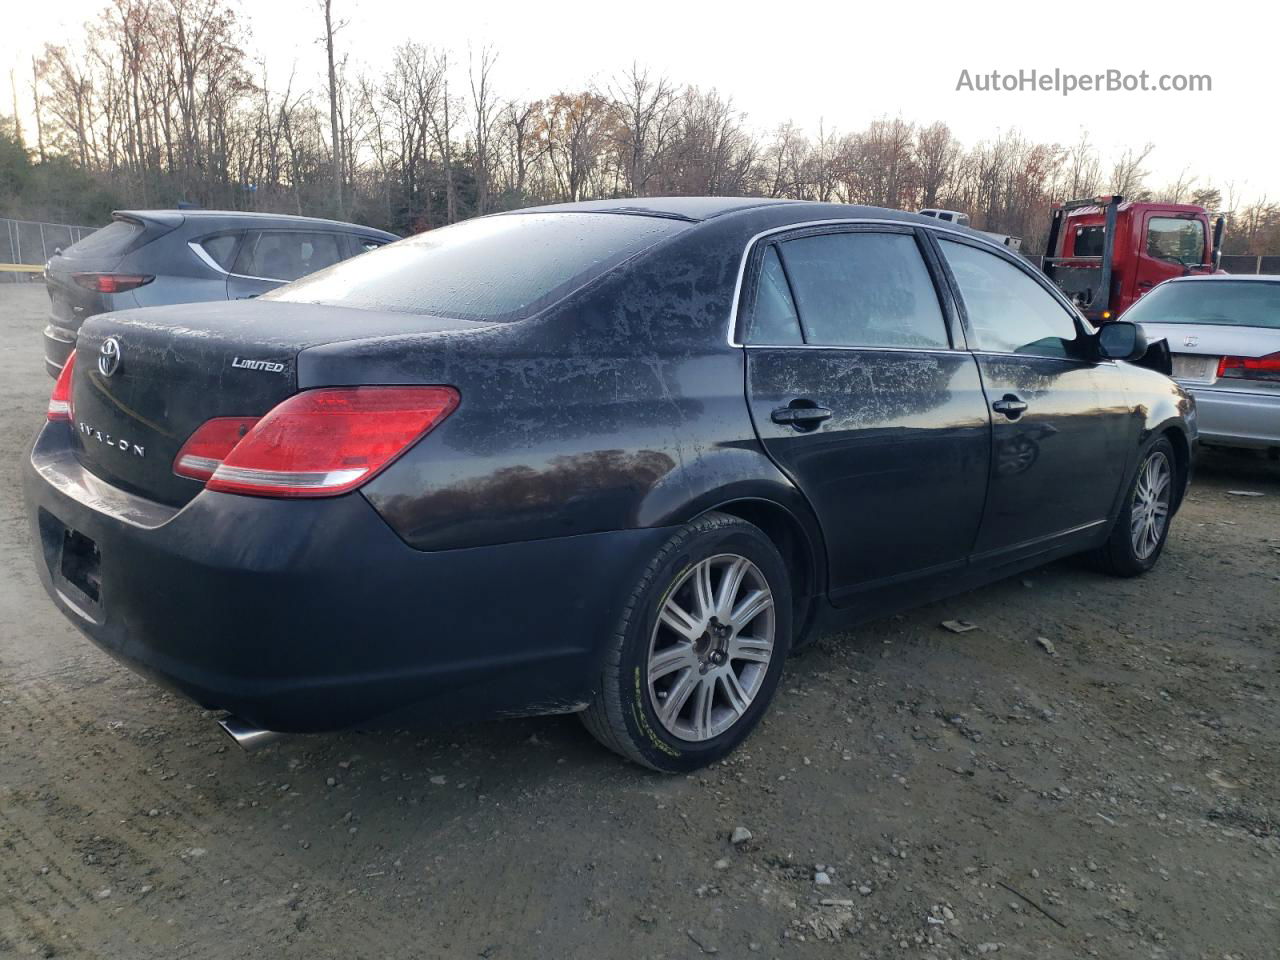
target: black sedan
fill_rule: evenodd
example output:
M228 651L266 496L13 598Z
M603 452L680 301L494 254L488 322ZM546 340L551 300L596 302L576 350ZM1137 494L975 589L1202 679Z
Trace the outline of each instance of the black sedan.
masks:
M1049 283L1017 256L969 229L886 209L750 199L690 198L581 203L485 217L390 245L244 303L196 304L100 315L85 321L24 474L38 572L55 604L94 641L131 666L209 707L227 710L238 734L320 731L393 718L473 718L577 711L605 745L656 770L688 771L723 756L751 732L774 695L787 653L826 623L866 620L1082 551L1114 574L1136 576L1156 564L1189 479L1196 438L1193 402L1170 378L1140 365L1147 346L1138 328L1120 321L1095 331Z

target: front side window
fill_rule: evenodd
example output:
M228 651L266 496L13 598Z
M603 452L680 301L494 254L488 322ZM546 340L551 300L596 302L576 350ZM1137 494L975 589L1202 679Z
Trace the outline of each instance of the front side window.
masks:
M1200 265L1204 259L1204 225L1198 220L1162 217L1153 217L1148 221L1147 242L1147 254L1152 257L1184 265Z
M284 231L262 231L250 235L242 246L233 272L243 276L272 280L292 281L332 265L343 259L339 235L328 233Z
M751 315L747 325L746 342L759 345L768 344L795 345L803 343L795 304L775 245L770 245L765 251Z
M1020 269L997 255L966 244L939 238L940 243L966 306L974 348L981 351L1055 357L1069 357L1069 345L1079 336L1073 317L1047 290Z
M949 340L936 291L913 235L892 233L850 232L797 238L779 244L807 342L819 345L898 348L949 349Z

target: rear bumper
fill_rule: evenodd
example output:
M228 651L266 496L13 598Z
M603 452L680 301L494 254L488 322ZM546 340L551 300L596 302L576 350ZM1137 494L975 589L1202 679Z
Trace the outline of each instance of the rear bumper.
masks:
M1194 395L1197 407L1199 439L1208 444L1259 448L1280 447L1280 393L1254 392L1217 389L1183 383L1184 388Z
M91 640L127 665L207 707L227 709L260 727L292 733L336 729L390 715L451 719L572 711L592 697L601 641L612 633L627 589L669 530L632 530L429 553L406 546L359 493L326 500L285 501L204 492L178 511L109 486L82 468L70 452L70 427L52 423L42 431L23 471L26 501L39 578L56 604ZM97 582L89 585L67 557L79 555L68 541L69 530L97 545Z

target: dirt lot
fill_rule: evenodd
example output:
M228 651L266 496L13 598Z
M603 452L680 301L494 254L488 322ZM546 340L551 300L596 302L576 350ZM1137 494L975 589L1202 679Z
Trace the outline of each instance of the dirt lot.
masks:
M597 747L573 718L508 722L441 731L295 737L252 756L237 751L198 707L160 692L93 648L46 602L29 559L18 467L51 389L40 363L43 289L0 285L0 553L0 957L231 958L557 958L832 957L1209 958L1280 957L1280 465L1224 455L1207 458L1158 570L1141 581L1113 581L1066 562L843 635L827 637L792 662L771 716L738 756L698 776L671 779L641 771ZM981 628L958 636L938 625L958 617ZM728 842L737 826L752 832L745 844Z

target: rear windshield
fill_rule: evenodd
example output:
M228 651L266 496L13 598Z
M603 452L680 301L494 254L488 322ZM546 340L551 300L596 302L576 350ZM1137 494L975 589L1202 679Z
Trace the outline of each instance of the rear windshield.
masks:
M125 254L133 242L144 230L143 226L136 221L117 219L110 224L91 233L65 250L63 255L67 257L100 257Z
M328 304L464 319L514 321L533 315L642 250L688 227L688 222L632 215L573 213L503 215L481 218L424 233L338 264L265 295L261 299Z
M1169 282L1158 287L1132 307L1124 316L1125 320L1150 323L1178 323L1260 327L1280 330L1280 282L1242 280L1234 281L1211 281Z

